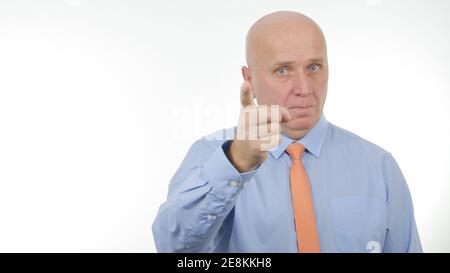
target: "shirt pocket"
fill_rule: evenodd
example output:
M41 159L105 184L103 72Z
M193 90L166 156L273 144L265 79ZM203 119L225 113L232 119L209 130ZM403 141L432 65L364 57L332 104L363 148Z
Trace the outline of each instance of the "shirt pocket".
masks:
M383 199L361 196L350 196L346 197L338 197L331 200L332 213L336 239L337 249L342 252L381 252L383 248L387 225L387 211L386 204Z

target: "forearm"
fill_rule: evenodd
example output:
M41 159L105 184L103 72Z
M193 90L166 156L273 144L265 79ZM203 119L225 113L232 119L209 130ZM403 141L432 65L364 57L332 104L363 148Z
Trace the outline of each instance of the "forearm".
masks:
M183 181L175 181L178 186L172 189L167 200L161 207L153 226L153 230L155 241L158 251L165 252L208 252L214 249L214 238L219 235L220 228L234 206L242 187L243 182L250 179L253 173L240 174L228 160L223 150L220 146L206 163L191 170L185 178L175 178Z

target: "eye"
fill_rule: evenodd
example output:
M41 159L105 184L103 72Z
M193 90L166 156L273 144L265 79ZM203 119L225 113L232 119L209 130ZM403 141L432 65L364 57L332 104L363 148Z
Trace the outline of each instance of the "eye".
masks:
M286 75L288 71L288 68L286 67L281 67L276 69L276 73L281 76Z
M312 72L316 72L320 70L322 67L322 65L318 64L312 64L308 67L308 71Z

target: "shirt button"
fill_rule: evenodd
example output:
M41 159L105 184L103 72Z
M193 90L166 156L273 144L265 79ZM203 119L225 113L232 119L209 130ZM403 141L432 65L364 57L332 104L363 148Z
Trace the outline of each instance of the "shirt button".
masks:
M231 181L230 184L231 187L236 188L238 186L238 182L234 181Z
M210 220L215 220L216 218L216 216L214 215L207 215L207 219Z

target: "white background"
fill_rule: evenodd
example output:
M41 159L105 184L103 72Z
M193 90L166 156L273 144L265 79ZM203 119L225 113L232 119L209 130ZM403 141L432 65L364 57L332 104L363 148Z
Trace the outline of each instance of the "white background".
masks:
M155 252L151 229L159 205L165 200L169 181L193 141L220 128L234 126L239 112L239 89L242 82L240 67L245 64L244 41L246 32L252 23L265 14L279 10L293 10L302 12L316 20L323 29L328 42L330 72L329 89L325 112L328 120L379 145L392 153L400 165L408 182L414 202L417 223L425 251L450 252L450 202L448 197L450 190L450 78L450 1L385 1L379 0L315 1L106 1L71 0L67 1L2 1L0 5L0 251L77 252Z

